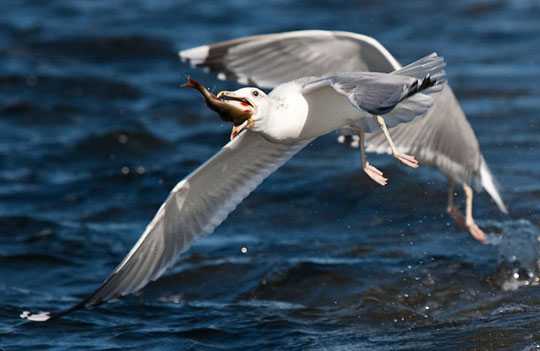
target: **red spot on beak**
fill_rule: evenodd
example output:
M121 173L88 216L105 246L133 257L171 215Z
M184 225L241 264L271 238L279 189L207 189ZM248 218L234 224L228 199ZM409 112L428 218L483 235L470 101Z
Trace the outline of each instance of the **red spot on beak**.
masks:
M249 103L245 102L241 102L242 105L245 106L249 106Z

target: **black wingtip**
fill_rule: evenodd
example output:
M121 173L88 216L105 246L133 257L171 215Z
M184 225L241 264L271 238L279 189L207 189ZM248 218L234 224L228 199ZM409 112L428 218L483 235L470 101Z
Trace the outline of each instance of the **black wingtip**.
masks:
M435 79L431 79L433 78L429 75L431 74L427 74L425 78L422 81L418 89L418 91L421 91L429 88L434 86L439 82Z
M431 77L428 73L421 81L417 80L413 83L411 85L408 90L408 92L404 97L402 100L407 98L417 93L430 88L438 84L438 80Z

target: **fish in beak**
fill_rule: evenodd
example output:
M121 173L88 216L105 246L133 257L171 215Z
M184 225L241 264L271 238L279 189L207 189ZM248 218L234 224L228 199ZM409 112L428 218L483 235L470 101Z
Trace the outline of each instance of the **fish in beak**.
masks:
M192 88L198 91L203 97L207 106L214 111L218 113L222 120L233 123L233 133L235 133L235 129L238 129L236 136L249 125L250 119L255 111L254 105L247 99L243 97L236 96L234 92L230 92L226 91L220 92L217 96L213 94L201 84L195 80L188 77L187 82L181 86L183 87Z

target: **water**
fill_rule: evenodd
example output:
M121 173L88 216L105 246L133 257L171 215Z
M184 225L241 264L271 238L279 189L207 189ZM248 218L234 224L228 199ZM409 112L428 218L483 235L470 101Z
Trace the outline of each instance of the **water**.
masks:
M533 0L483 1L370 1L256 2L251 1L205 2L135 0L107 2L59 1L3 1L0 12L0 350L247 350L538 350L540 339L540 292L538 280L540 209L540 103L540 6ZM480 224L490 232L492 245L481 246L452 224L445 213L446 187L443 177L425 167L412 172L389 158L372 156L372 161L391 178L388 188L378 187L359 171L359 155L335 142L335 134L316 141L265 182L214 234L197 243L169 273L139 294L47 324L20 324L19 315L23 309L46 310L69 306L94 289L123 257L174 184L226 142L229 128L208 111L194 92L177 88L187 73L216 89L236 87L182 65L175 56L178 49L250 34L313 28L348 30L375 36L405 64L434 50L447 58L449 79L473 125L489 165L503 187L503 194L512 211L510 218L500 215L485 193L477 197L475 209Z

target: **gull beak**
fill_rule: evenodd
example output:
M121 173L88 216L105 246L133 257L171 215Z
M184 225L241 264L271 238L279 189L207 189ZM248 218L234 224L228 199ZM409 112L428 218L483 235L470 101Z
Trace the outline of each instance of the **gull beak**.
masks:
M243 97L237 95L233 92L225 91L221 91L216 95L217 99L221 102L222 106L221 111L219 112L223 119L232 122L235 127L240 127L245 125L244 129L250 125L245 123L250 120L253 115L255 111L255 106L247 99Z
M251 118L255 111L255 106L247 99L241 96L237 96L234 92L224 91L221 92L217 95L212 94L208 89L198 82L188 77L187 81L182 87L192 88L198 91L203 97L208 107L218 113L222 120L233 123L234 126L239 126Z

